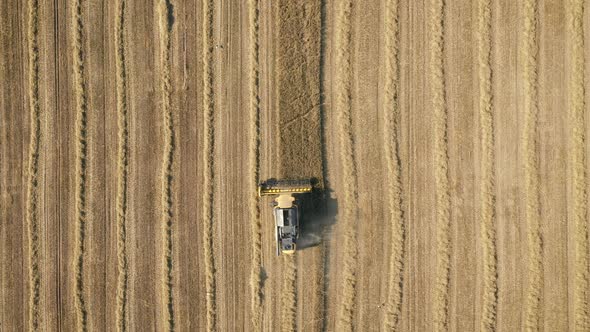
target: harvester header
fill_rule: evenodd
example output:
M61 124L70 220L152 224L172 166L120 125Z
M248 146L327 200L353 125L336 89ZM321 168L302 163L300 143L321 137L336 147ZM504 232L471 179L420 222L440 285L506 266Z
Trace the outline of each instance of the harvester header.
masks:
M303 180L269 180L261 183L258 188L258 192L259 196L268 195L295 194L300 193L307 193L312 191L311 181L307 179Z
M269 195L275 195L272 205L275 219L275 235L277 243L277 255L283 254L293 254L296 249L296 243L299 236L299 209L295 194L302 194L311 192L313 187L310 180L280 180L272 179L261 183L258 187L258 196Z

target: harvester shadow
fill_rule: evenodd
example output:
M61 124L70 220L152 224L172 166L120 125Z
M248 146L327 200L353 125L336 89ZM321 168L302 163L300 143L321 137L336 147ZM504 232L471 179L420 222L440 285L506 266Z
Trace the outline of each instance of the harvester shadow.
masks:
M310 195L303 195L298 199L301 209L299 236L297 243L298 250L300 250L321 245L324 240L327 239L332 227L336 220L336 216L338 207L336 199L332 198L331 194L331 190L318 188L318 179L312 179L312 183L314 188Z

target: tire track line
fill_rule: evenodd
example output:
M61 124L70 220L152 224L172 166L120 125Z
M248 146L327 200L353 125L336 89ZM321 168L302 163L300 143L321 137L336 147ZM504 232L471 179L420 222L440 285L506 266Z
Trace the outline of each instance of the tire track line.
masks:
M352 75L350 47L351 43L351 18L352 0L340 1L335 4L334 41L336 49L334 61L336 70L335 76L335 108L338 112L337 125L339 146L341 158L343 184L342 189L342 211L340 217L344 234L343 246L344 250L344 259L342 275L343 283L341 287L341 300L338 306L336 326L337 331L351 331L354 327L353 323L356 295L358 250L356 229L357 215L356 205L357 199L356 168L354 154L351 108L351 81Z
M281 290L281 332L291 332L297 330L297 324L296 320L297 316L297 267L295 257L292 255L283 255L283 280Z
M248 206L250 218L252 243L251 254L251 273L250 277L251 297L251 320L254 331L261 331L263 320L263 308L262 304L263 298L262 257L262 228L260 216L259 197L255 195L260 175L260 158L259 154L260 144L260 108L259 85L259 73L260 69L259 58L259 0L248 0L249 33L249 88L250 92L249 119L249 166L248 193L249 197Z
M451 244L450 231L450 200L448 170L448 141L447 132L448 128L447 119L443 56L444 40L444 0L431 0L431 16L430 26L431 34L430 46L431 74L431 84L433 100L434 118L434 149L436 210L437 232L437 255L434 308L435 312L435 330L440 331L448 330L448 318Z
M166 298L166 305L165 316L168 324L166 329L173 332L175 327L174 311L173 274L174 267L173 256L173 221L174 162L176 139L173 110L171 104L171 75L170 73L171 33L173 25L173 5L167 0L160 0L158 8L159 16L160 50L160 68L161 72L160 85L162 96L162 111L164 123L164 150L162 166L162 214L163 250L164 255L163 260L163 268L165 272L162 282L162 291Z
M398 136L399 128L399 110L398 99L399 77L399 0L387 0L385 4L384 21L385 25L384 40L385 49L384 98L382 107L384 111L383 131L384 135L384 155L387 168L387 194L389 226L392 234L391 243L390 264L387 284L388 288L388 293L385 319L383 323L383 330L397 331L401 312L402 300L404 260L405 224L402 208L401 165L399 158L399 140Z
M495 217L495 182L494 163L495 159L494 148L494 137L492 91L491 46L492 37L491 32L491 15L490 0L478 0L478 51L479 73L479 110L480 122L481 178L480 197L481 201L480 214L480 236L482 240L483 287L482 304L482 313L480 331L494 331L496 327L497 289L497 259Z
M203 3L203 55L204 77L203 85L204 93L203 101L204 111L204 158L205 162L204 169L203 223L204 225L203 238L206 272L207 331L216 331L216 300L215 259L213 253L213 232L214 184L214 170L215 164L214 157L214 131L215 123L214 82L214 65L213 54L214 46L213 36L214 14L214 0L208 0Z
M525 312L524 322L526 330L539 330L539 315L543 284L542 275L543 271L542 252L542 240L540 220L539 173L538 168L537 133L538 111L538 85L537 62L538 45L536 36L537 30L537 5L536 0L526 0L524 4L524 28L522 41L524 77L524 128L522 142L525 163L524 167L525 179L526 224L528 225L527 237L528 241L528 257L529 261L528 272L528 283L526 287Z
M116 45L117 97L118 133L118 145L117 172L116 222L117 230L117 251L118 267L117 290L117 304L116 315L117 327L119 331L126 331L127 327L126 323L127 305L128 275L127 244L127 205L128 199L127 195L128 185L128 159L129 149L127 89L126 52L125 29L126 0L119 0L117 8L116 25Z
M588 248L587 191L586 157L585 118L585 93L584 76L585 72L584 53L584 0L576 0L571 3L570 21L571 55L572 62L571 75L570 117L573 128L571 142L573 146L571 160L573 175L574 201L574 222L575 232L574 236L575 242L575 276L574 304L575 330L580 331L590 330L590 310L588 300L588 294L590 290L590 285Z
M40 225L38 212L39 190L39 159L41 139L41 112L39 98L39 73L40 69L39 58L38 32L39 28L39 5L38 0L29 0L28 5L28 32L29 92L29 109L31 120L30 124L31 128L29 148L28 181L28 190L26 215L28 228L29 248L29 272L30 276L29 283L30 292L29 303L29 328L34 331L39 330L40 322L40 290L41 286L40 257L39 252L40 248L39 229Z
M72 7L74 43L73 53L74 63L74 82L75 86L74 91L76 99L76 125L77 141L76 156L77 160L76 167L76 228L74 261L75 278L76 310L78 329L83 331L87 331L88 312L85 301L86 294L84 279L84 269L86 242L87 207L88 175L88 163L87 120L88 114L86 76L85 75L84 24L82 14L83 0L76 0Z

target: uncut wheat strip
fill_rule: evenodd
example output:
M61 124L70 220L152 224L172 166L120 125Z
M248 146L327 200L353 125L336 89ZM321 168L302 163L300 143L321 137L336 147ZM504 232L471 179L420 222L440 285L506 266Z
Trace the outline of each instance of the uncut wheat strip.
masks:
M388 211L389 226L391 230L391 250L389 258L389 272L387 278L388 292L387 299L386 314L383 324L383 330L397 331L401 312L404 262L404 243L405 231L404 218L402 210L401 166L398 149L399 145L399 110L398 99L399 77L399 0L386 0L384 15L384 74L383 83L384 89L382 109L383 109L383 141L385 142L383 152L387 170L386 195Z
M297 267L295 257L291 255L283 255L283 262L282 281L281 290L281 332L292 332L297 330L297 324L296 320L297 316Z
M127 195L128 185L128 159L129 149L127 87L126 54L125 28L126 0L119 0L117 5L116 26L116 61L118 138L117 177L116 216L117 240L117 260L118 264L116 321L118 331L126 331L127 327L126 323L127 305L128 277L127 238L127 207L128 199Z
M539 315L543 284L542 275L543 271L542 250L542 238L540 222L540 207L539 184L538 155L536 138L537 134L538 110L538 85L537 62L538 45L537 38L537 2L533 0L525 0L523 10L523 35L521 48L522 52L524 87L524 127L522 141L522 149L524 155L525 193L526 208L525 213L526 223L528 227L527 233L528 245L528 278L525 292L524 327L528 330L539 330Z
M430 11L430 80L432 91L434 118L434 154L435 176L436 218L437 257L434 304L435 331L443 331L448 329L450 261L451 244L450 237L450 200L448 170L448 158L447 115L445 89L443 56L444 38L444 0L432 0Z
M84 29L84 23L82 11L83 5L83 0L76 0L72 7L74 43L73 51L74 65L74 91L76 102L76 132L77 136L76 159L76 186L75 190L76 198L76 224L74 263L75 277L76 310L78 329L83 331L87 330L88 313L86 305L86 293L84 279L84 267L86 244L86 225L88 221L87 214L88 168L88 152L87 121L88 115L87 92L85 68Z
M207 331L216 331L216 291L215 268L215 260L213 252L213 235L214 181L215 153L214 144L215 113L214 94L214 64L213 55L214 45L213 36L214 14L214 0L206 0L203 4L203 64L204 68L203 85L204 94L203 98L204 114L204 172L203 177L204 185L203 208L203 238L206 272L206 290L207 320Z
M338 115L337 122L338 142L341 156L342 184L341 210L339 219L343 230L344 240L342 244L343 251L342 284L340 288L341 298L338 304L336 327L337 331L348 331L353 330L354 324L353 320L355 308L357 277L357 265L358 255L356 225L357 219L357 199L356 168L354 156L351 108L351 81L352 77L351 56L351 18L352 0L340 1L335 4L334 39L334 44L336 48L335 57L335 84L334 88L335 100L335 109Z
M321 109L322 105L321 75L323 57L321 53L322 33L322 8L324 4L320 1L306 1L301 9L305 12L304 23L304 49L307 59L307 71L305 84L306 92L312 103L308 109L309 119L317 124L317 132L309 138L317 144L317 153L313 154L318 164L313 166L315 173L321 175L314 186L320 191L325 191L325 173L323 160L324 156L321 145L323 141L322 136L323 125L321 117L322 113ZM306 298L313 309L309 313L309 320L305 314L299 316L299 330L313 329L320 325L320 321L325 322L326 308L324 304L326 300L326 292L322 290L327 286L328 279L324 277L324 266L327 262L325 249L324 245L319 245L317 255L310 263L318 268L311 269L315 272L307 278L305 272L298 275L298 285L310 283L315 291L307 296L302 289L297 298ZM307 304L301 304L302 312L306 311ZM300 265L303 260L299 259Z
M282 122L287 115L286 107L281 109L281 105L288 103L293 112L300 112L303 106L302 100L296 97L306 96L306 78L302 75L294 75L293 72L297 70L293 60L297 57L303 58L300 62L308 64L309 59L305 59L305 48L304 39L293 41L296 35L305 36L308 27L302 24L303 16L297 13L303 13L305 4L302 2L282 0L278 7L275 21L277 32L278 58L275 71L277 78L278 90L277 105L279 109L279 128L290 126L299 119ZM280 330L284 332L297 330L298 289L297 285L298 273L296 261L293 257L283 256L281 260L280 269L281 273L279 302L280 324ZM301 156L288 151L289 147L293 145L291 138L287 131L278 130L279 138L278 142L280 163L279 168L283 177L292 176L300 172L295 165L302 165Z
M569 26L571 61L570 76L570 121L572 128L570 143L572 147L570 159L574 192L574 205L573 212L574 224L575 254L574 307L575 327L576 331L590 331L590 307L588 301L588 294L590 290L590 261L588 255L588 244L587 193L586 155L585 118L585 86L584 77L585 73L584 48L584 0L572 0L569 15Z
M166 297L166 306L164 314L168 323L166 327L167 331L173 331L175 327L174 312L173 271L173 221L174 162L176 139L173 110L171 104L171 74L170 72L171 34L173 23L170 18L172 14L171 4L166 0L160 0L158 5L159 21L160 47L160 87L162 96L162 100L161 104L164 123L164 148L162 166L162 191L161 195L162 203L162 218L163 246L162 251L164 255L162 263L164 272L162 282L162 292Z
M251 246L251 273L250 277L251 297L251 322L255 331L262 331L263 309L262 305L263 295L262 264L262 227L260 218L259 197L255 194L259 180L260 175L260 158L259 154L260 144L260 108L259 85L259 0L248 0L248 23L249 43L248 47L249 55L249 79L248 83L249 91L249 157L248 184L249 194L248 206L250 219L252 243Z
M495 208L494 139L492 92L491 45L492 36L491 31L491 15L490 0L478 0L478 25L477 29L478 45L479 88L480 146L481 151L480 218L480 236L482 243L483 286L482 303L481 331L494 331L496 327L497 289L497 255L495 221Z
M27 197L26 216L28 228L29 250L29 271L30 277L29 282L30 294L28 306L29 306L29 326L31 330L35 331L39 330L40 322L40 310L39 308L40 300L41 277L39 252L40 246L39 226L40 227L38 211L39 195L39 163L40 145L42 136L41 127L41 111L39 97L39 47L38 42L39 20L39 5L38 0L29 0L28 7L28 60L29 92L30 132Z

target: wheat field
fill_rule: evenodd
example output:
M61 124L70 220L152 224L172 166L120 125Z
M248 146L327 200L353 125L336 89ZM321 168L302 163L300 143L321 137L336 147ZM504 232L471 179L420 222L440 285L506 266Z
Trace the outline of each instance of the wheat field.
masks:
M587 97L590 15L585 0L421 0L305 0L181 0L112 0L0 1L0 331L574 331L590 331L589 128ZM302 199L301 235L297 254L277 257L270 198L256 196L258 182L272 178L312 178L316 190Z

